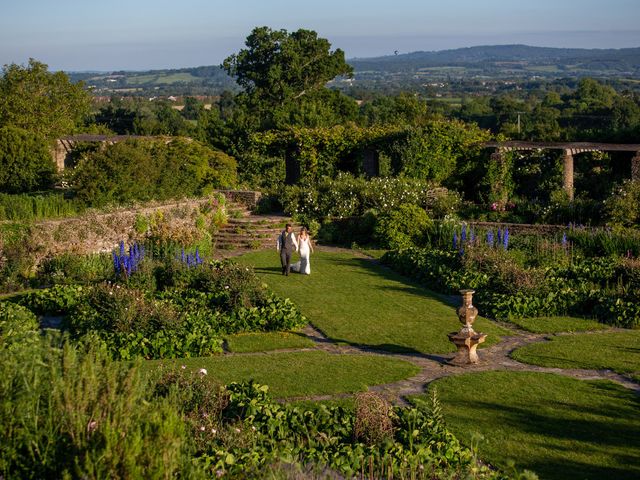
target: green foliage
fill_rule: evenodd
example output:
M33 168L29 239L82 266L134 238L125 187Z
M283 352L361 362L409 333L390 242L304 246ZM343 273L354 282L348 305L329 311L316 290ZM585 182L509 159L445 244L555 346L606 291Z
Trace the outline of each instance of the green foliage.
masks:
M39 135L15 126L1 126L0 131L0 192L11 193L22 193L49 188L53 181L55 167L46 141Z
M400 177L396 178L375 178L368 180L341 173L334 179L324 178L316 184L306 183L299 185L285 187L280 198L285 212L291 215L320 221L326 217L342 218L362 215L369 210L374 210L380 213L389 213L403 204L413 204L426 208L430 203L428 193L433 185L427 181Z
M640 225L640 180L628 180L618 187L613 193L605 202L605 210L608 220L611 224L629 227L636 227Z
M61 282L73 282L82 281L90 285L58 285L16 296L12 300L39 314L60 315L67 317L65 324L75 338L84 338L92 334L104 342L109 351L115 358L129 359L141 356L147 358L166 358L204 356L222 351L222 338L228 334L253 331L284 331L296 329L305 324L306 320L292 302L278 297L267 291L250 268L227 262L214 262L189 268L173 258L173 253L168 253L170 257L162 259L145 258L136 272L117 283L94 283L105 279L105 270L110 272L108 279L113 277L113 263L107 256L77 260L62 258L48 260L42 267L43 276Z
M105 284L91 288L80 304L72 310L68 322L71 333L78 338L93 333L103 340L115 358L128 359L138 357L155 358L201 356L220 352L222 342L213 326L214 320L203 315L181 315L177 308L167 302L147 299L142 291L127 288L116 285Z
M30 339L36 338L39 327L39 323L35 315L28 309L22 306L8 302L0 302L0 344L7 345L25 343Z
M223 67L245 90L236 101L244 107L245 113L240 113L244 118L236 118L236 124L250 130L269 128L300 122L309 126L327 123L326 116L344 117L342 110L346 109L349 116L356 112L355 102L342 96L339 92L326 92L325 83L339 75L350 74L353 69L345 62L343 50L330 51L331 45L326 39L318 37L317 32L301 29L290 33L285 30L272 30L267 27L256 27L246 39L246 47L223 61Z
M64 72L50 73L46 65L31 58L26 67L15 64L4 65L0 81L0 126L14 126L50 140L74 133L89 112L90 104L90 96L83 87L83 83L72 84Z
M72 199L68 199L62 194L58 193L36 194L4 194L0 193L0 220L21 221L29 221L76 216L84 212L85 206L79 202Z
M204 194L215 188L234 186L236 180L235 163L234 159L220 152L216 152L196 142L183 139L175 139L169 142L158 140L131 140L110 145L103 150L89 155L79 163L74 176L74 189L79 199L89 204L100 205L108 203L120 203L141 200L176 198Z
M24 345L19 349L7 349L5 343L0 343L0 432L3 440L0 444L0 475L6 478L111 478L172 477L180 473L188 477L191 468L185 457L189 441L179 412L169 400L151 397L147 382L137 366L112 361L102 348L87 344L77 348L54 337Z
M424 123L433 116L430 111L426 100L416 95L412 95L408 93L402 93L396 96L381 96L370 102L365 103L361 109L362 122L368 125L383 124L396 125L400 124L416 126Z
M477 289L476 302L482 312L489 317L504 320L515 318L538 317L570 314L592 316L605 323L626 328L633 328L640 324L640 311L635 300L640 291L638 280L638 267L635 260L626 261L629 266L622 268L622 260L609 258L593 259L574 259L572 265L541 268L525 267L519 262L517 253L502 250L466 245L463 257L456 253L428 248L391 251L383 256L382 261L402 273L423 282L429 287L445 293L454 293L463 288Z
M425 210L413 204L402 204L397 208L379 216L374 232L378 245L384 248L397 249L409 248L413 245L420 245L424 244L427 235L433 224Z
M477 155L481 152L480 143L489 139L489 133L476 127L459 121L451 120L432 120L420 127L409 128L404 136L391 145L390 150L392 157L392 168L395 174L402 174L409 177L432 180L439 183L446 180L455 174L459 163Z
M26 307L30 310L41 315L45 314L56 315L65 314L69 312L79 304L83 302L87 287L73 284L74 285L56 285L50 288L31 291L27 293L14 297L15 302Z
M81 255L65 253L58 256L45 257L39 264L37 273L39 283L43 285L68 284L79 284L84 285L109 280L113 274L113 261L109 254L101 254Z
M373 446L353 439L356 416L341 407L329 407L322 405L312 411L280 405L271 401L267 394L267 387L251 383L228 385L229 404L223 413L224 425L242 418L244 422L230 423L236 429L234 436L222 431L211 444L210 450L200 459L211 472L218 471L231 477L247 475L256 475L268 465L279 460L303 464L320 465L347 477L370 475L376 478L384 476L414 476L421 479L427 472L431 476L439 476L455 472L460 475L473 469L480 478L494 478L499 475L477 465L470 451L460 445L444 426L441 419L427 411L414 408L394 408L388 412L388 421L393 422L394 435Z

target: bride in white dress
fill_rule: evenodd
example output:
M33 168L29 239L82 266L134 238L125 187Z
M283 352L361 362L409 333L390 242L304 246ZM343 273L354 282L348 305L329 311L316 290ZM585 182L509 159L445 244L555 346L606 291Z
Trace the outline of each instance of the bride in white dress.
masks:
M310 274L310 255L313 251L312 244L307 229L302 226L298 239L298 249L300 256L300 261L297 262L291 265L291 270L295 272L306 274Z

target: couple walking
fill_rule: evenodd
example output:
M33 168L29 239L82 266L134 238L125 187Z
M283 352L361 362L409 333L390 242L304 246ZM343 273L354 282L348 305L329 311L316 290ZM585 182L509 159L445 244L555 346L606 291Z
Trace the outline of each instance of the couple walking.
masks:
M313 251L313 249L307 229L304 227L301 228L299 236L297 239L293 232L291 224L287 224L285 228L278 237L277 248L280 254L283 275L288 275L290 270L296 272L306 274L310 274L310 255ZM301 260L291 265L291 257L294 251L298 251L300 255Z

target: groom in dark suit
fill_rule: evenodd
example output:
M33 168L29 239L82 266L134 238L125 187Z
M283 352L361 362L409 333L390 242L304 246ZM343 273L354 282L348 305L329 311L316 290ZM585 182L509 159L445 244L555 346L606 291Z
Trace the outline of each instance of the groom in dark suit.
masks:
M291 256L298 248L297 240L294 233L293 233L291 224L286 224L285 230L283 230L278 238L277 248L280 253L280 256L282 268L282 274L288 276L290 270Z

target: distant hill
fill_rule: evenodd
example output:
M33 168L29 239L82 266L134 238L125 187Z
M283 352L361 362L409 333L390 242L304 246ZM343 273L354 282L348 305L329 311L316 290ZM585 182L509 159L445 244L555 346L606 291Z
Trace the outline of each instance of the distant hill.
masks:
M603 78L612 77L640 78L640 48L608 49L587 49L535 47L523 45L493 45L438 51L419 51L403 54L370 58L354 58L347 61L354 67L356 81L361 83L385 81L390 77L397 83L432 81L454 78L472 78L481 77L498 79L543 77L552 78L590 76ZM201 67L133 72L123 71L105 73L85 72L69 73L73 81L82 80L91 87L95 95L127 94L136 95L217 95L226 90L238 90L238 85L218 66L199 66Z
M566 48L534 47L525 45L496 45L492 46L479 46L439 51L419 51L403 54L371 58L356 58L348 60L357 72L371 71L386 72L406 72L435 67L462 67L481 70L510 69L529 69L537 67L555 67L552 72L562 71L570 74L574 72L617 72L636 75L640 74L640 48L608 49L588 49Z

